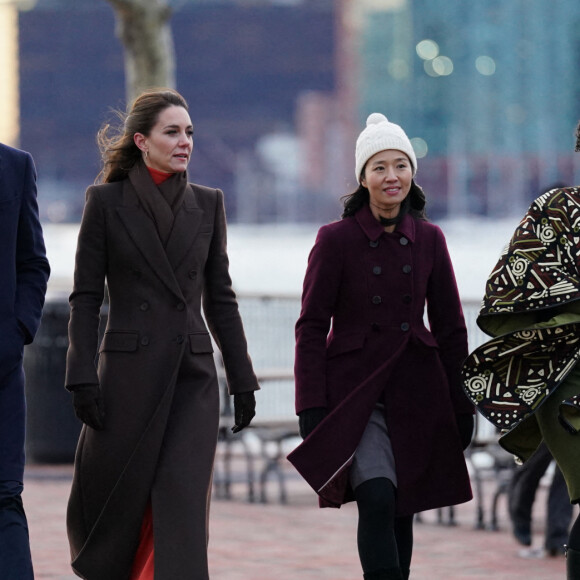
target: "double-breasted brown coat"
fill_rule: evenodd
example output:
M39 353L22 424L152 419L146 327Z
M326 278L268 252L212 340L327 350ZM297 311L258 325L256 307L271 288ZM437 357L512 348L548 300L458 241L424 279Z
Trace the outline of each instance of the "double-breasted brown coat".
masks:
M454 415L473 413L473 407L463 393L460 372L462 362L467 355L467 334L452 267L442 231L433 224L406 215L393 233L387 233L366 205L353 216L321 228L310 256L304 283L301 314L296 326L296 348L295 371L297 412L313 407L326 407L330 413L288 458L320 496L322 507L338 506L354 498L348 480L348 468L376 402L384 403L386 420L394 454L398 484L397 511L401 515L468 501L472 495ZM426 303L430 328L423 323Z
M79 233L73 294L70 298L71 310L66 385L101 384L105 409L105 429L99 432L84 426L79 440L67 518L73 570L87 580L128 580L147 503L152 502L155 549L155 577L164 580L207 580L207 516L219 415L219 394L209 329L221 350L231 394L259 388L247 352L246 341L228 269L225 216L222 191L188 184L181 208L176 213L173 227L165 248L132 183L128 180L90 187ZM108 321L103 341L98 348L99 311L103 300L105 280L109 291Z

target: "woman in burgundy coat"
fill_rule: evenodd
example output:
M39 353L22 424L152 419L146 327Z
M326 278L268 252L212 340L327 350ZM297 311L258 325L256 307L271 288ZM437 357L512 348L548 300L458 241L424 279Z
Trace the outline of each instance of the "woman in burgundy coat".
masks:
M441 229L425 220L423 191L412 181L418 167L411 143L402 129L376 112L369 117L356 145L356 175L360 188L345 198L343 220L321 228L309 258L304 284L301 315L296 325L296 405L303 442L288 458L319 495L321 507L336 507L355 499L359 508L358 548L365 579L408 579L412 549L412 520L416 512L466 502L472 497L463 451L472 439L473 408L463 392L459 370L468 353L467 334L451 262ZM429 329L424 325L424 308L427 303Z

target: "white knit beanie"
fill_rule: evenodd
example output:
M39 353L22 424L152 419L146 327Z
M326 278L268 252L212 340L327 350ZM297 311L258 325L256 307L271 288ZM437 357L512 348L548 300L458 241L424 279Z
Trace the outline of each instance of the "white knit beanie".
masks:
M399 150L405 153L409 158L412 165L412 172L414 177L417 170L417 163L416 156L410 141L404 131L400 126L390 122L383 114L377 113L373 113L367 118L366 127L359 136L356 143L355 158L355 169L357 182L360 183L361 173L368 159L380 151L387 150Z

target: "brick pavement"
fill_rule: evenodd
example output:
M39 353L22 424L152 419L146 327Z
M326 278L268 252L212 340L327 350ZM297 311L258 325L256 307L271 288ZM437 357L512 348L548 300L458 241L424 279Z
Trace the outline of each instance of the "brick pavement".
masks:
M252 503L245 502L245 489L240 482L233 487L234 499L229 501L214 499L211 510L210 574L212 580L290 580L296 578L303 580L353 580L362 578L356 551L356 508L351 504L339 510L317 508L315 497L305 484L290 472L289 505ZM565 563L562 557L532 560L517 557L518 547L509 533L503 504L500 517L500 531L474 530L475 512L474 501L456 508L457 527L437 524L435 511L423 514L423 523L415 523L415 549L412 566L411 580L474 580L486 577L496 580L554 580L565 577ZM65 527L65 510L72 469L68 466L28 466L26 475L24 499L29 519L32 550L37 579L72 580L76 577L70 572ZM534 544L541 545L543 520L542 507L545 503L545 491L540 489L535 516ZM276 483L270 482L267 490L274 501L277 495Z

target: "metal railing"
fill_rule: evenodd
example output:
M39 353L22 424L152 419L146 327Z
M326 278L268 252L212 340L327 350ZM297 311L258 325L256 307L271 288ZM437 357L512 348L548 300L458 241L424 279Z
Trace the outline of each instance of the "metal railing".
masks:
M281 296L254 294L240 294L238 298L240 311L242 316L254 365L258 369L292 368L294 356L294 326L300 312L300 297L291 295ZM477 326L476 321L480 306L480 301L464 301L462 304L468 332L469 346L471 351L481 344L488 338Z
M259 381L263 388L257 394L257 415L252 423L253 429L243 431L240 436L232 437L229 431L232 410L230 405L225 417L227 425L222 431L223 451L216 465L215 483L218 496L231 498L231 471L232 443L239 442L246 461L246 479L249 501L255 501L258 497L255 485L259 485L259 500L266 502L266 484L269 474L276 475L279 483L279 495L281 503L287 503L287 494L285 483L284 458L287 452L284 448L284 441L298 443L298 423L294 410L294 326L300 312L300 296L284 296L242 294L238 296L240 311L243 319L250 352ZM463 308L468 332L469 348L473 350L488 339L475 323L481 303L473 301L463 301ZM480 417L476 424L476 432L471 450L480 451L491 445L496 447L497 434L495 427ZM474 482L477 499L477 527L484 527L484 513L481 483L482 470L474 467ZM503 488L497 487L491 521L495 518L497 498ZM254 459L261 459L260 466L255 465ZM224 376L222 372L222 385L225 390ZM229 402L227 397L223 400Z
M270 423L294 421L294 388L293 373L295 340L294 327L300 312L300 297L291 295L281 296L254 294L242 294L238 296L240 310L243 320L251 357L260 382L264 387L258 394L258 412L256 423ZM476 320L481 302L471 301L462 302L468 333L469 347L471 351L484 342L487 338L477 325ZM484 421L478 421L478 437L488 439L493 437L495 432L492 425Z

